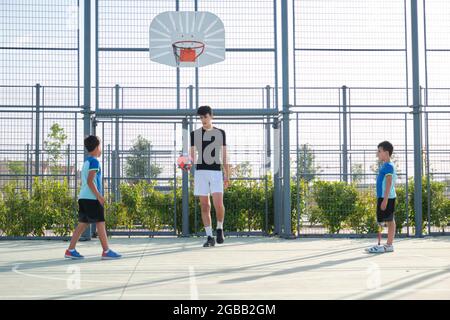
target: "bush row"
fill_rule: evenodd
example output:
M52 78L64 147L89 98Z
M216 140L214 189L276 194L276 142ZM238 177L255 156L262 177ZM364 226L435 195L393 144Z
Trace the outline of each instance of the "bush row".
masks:
M41 180L35 179L30 192L16 183L10 183L3 187L2 193L0 197L0 229L3 234L9 236L44 236L46 230L53 230L54 234L58 236L68 236L73 230L76 223L75 208L76 210L76 202L70 191L69 187L66 181L62 182L51 180Z
M296 181L291 180L291 190L292 228L296 233L298 220L302 228L305 223L311 226L321 225L327 229L329 233L338 233L345 229L357 234L374 233L377 229L375 212L376 202L373 190L367 191L359 191L356 185L339 182L316 181L308 182L301 180L297 186ZM52 230L55 235L62 236L70 235L76 223L76 200L66 182L35 179L31 192L14 182L3 187L0 199L0 233L10 236L44 235L46 230ZM170 191L160 191L156 186L156 182L141 181L137 183L120 185L120 199L107 199L106 208L106 223L108 229L142 229L154 231L169 230L176 224L178 234L182 231L182 198L181 181L177 181L177 188ZM266 230L269 234L274 231L274 213L273 180L269 176L267 180L234 180L223 197L226 210L226 231L255 231ZM445 184L441 182L431 181L430 188L431 197L430 220L427 215L428 207L426 181L425 179L422 193L423 203L423 229L429 224L442 230L450 223L450 201L445 195ZM397 232L401 233L408 220L410 226L415 227L414 212L414 185L412 179L409 183L408 196L404 185L397 185L396 219ZM201 216L197 201L191 192L189 199L191 233L201 231ZM409 205L406 209L406 195ZM214 215L214 205L212 209Z

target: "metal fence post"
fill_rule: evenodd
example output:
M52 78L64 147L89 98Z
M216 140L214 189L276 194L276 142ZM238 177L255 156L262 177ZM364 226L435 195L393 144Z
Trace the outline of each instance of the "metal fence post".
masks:
M363 150L363 185L366 186L366 150Z
M266 154L265 169L265 173L267 176L267 172L270 171L271 167L271 133L270 116L267 116L266 131ZM266 89L266 109L270 109L271 107L271 88L268 84L265 89Z
M405 159L406 166L405 194L405 211L406 217L407 235L409 238L409 184L408 163L408 140L407 119L407 113L405 113Z
M70 148L70 144L68 144L67 147L67 166L66 170L67 176L67 181L69 188L70 186L70 162L71 164L70 159L70 153L71 149Z
M91 86L91 43L91 10L90 1L85 1L84 10L84 54L83 52L84 60L84 84L83 119L83 132L85 137L91 134L91 130L91 114L90 116L91 108L91 94L90 90ZM85 240L90 240L92 236L91 225L85 231L81 237ZM88 155L85 149L84 158L86 159Z
M189 181L188 172L183 170L182 175L182 237L188 237L190 232L189 231ZM186 117L182 121L182 131L183 155L189 154L188 147L188 122Z
M113 167L112 166L113 161L112 158L113 157L112 152L111 144L108 144L107 147L107 160L108 180L108 191L110 195L112 192L112 179L111 181Z
M413 112L414 134L414 192L415 228L415 237L422 237L422 143L421 120L420 89L419 82L420 82L419 71L419 58L418 23L417 0L411 0L411 28L412 58L413 92Z
M199 220L198 217L198 203L195 198L195 195L194 197L194 226L193 231L195 235L198 231ZM189 106L190 110L194 110L194 86L190 84L189 89ZM196 97L195 101L195 105L197 108L199 103L198 94L199 94L198 87L198 70L196 67L196 82L195 91ZM194 127L193 122L193 116L189 116L189 133L193 131ZM190 173L192 174L193 172L191 169ZM195 167L194 170L195 172Z
M74 156L74 194L77 195L78 187L78 136L77 125L76 125L78 121L78 113L75 113L75 137Z
M427 98L424 99L423 90L422 86L420 86L420 96L421 106L423 106L423 112L425 116L424 123L425 150L426 154L425 158L423 171L425 172L426 176L427 201L427 218L428 222L427 224L428 236L431 231L431 180L430 171L429 148L429 125L428 127L429 119L429 115L427 111ZM425 104L424 102L425 99Z
M423 90L424 94L424 107L426 114L426 126L425 130L426 138L427 160L427 196L428 226L428 232L430 235L431 226L430 224L431 206L430 178L429 170L430 166L429 155L429 137L428 114L428 89L429 85L428 80L428 58L427 35L426 2L427 1L423 0L423 21L424 43L424 59L425 89Z
M35 143L35 175L39 177L40 171L40 94L41 88L40 84L36 84L35 89L36 89L35 104L36 115L35 124L36 128Z
M287 0L281 0L281 9L282 49L282 87L283 97L282 101L283 109L283 127L282 125L283 133L283 212L284 224L283 237L288 238L292 238L291 217L291 199L290 184L291 180L290 171L290 140L289 127L290 115L289 108L290 110L289 99L289 42L288 34L289 30L288 21L288 7Z
M310 184L310 180L307 179L312 179L311 174L310 172L307 172L307 152L306 145L304 145L303 152L303 157L302 166L303 164L302 174L304 181L305 187L303 191L304 202L305 206L305 215L307 212L307 198L309 190Z
M189 189L189 174L193 171L187 172L183 171L182 178L182 236L186 237L190 235L189 213L189 196L190 198ZM191 115L188 122L188 118L184 118L182 123L183 154L189 154L189 135L193 128L193 118ZM194 109L194 86L189 84L188 91L188 99L189 97L188 106L191 111ZM194 220L194 227L196 232L197 212L195 205Z
M280 169L281 165L280 156L280 136L279 119L275 117L273 126L274 130L274 182L273 180L274 186L274 233L280 236L281 232L281 212L280 207L281 203L280 198Z
M264 178L265 186L265 226L264 235L268 235L269 227L269 219L268 221L269 215L269 205L268 201L269 197L268 188L268 178L267 173Z
M173 142L174 152L173 154L175 158L175 160L173 163L173 206L174 210L173 214L174 220L174 234L177 235L178 233L177 224L178 226L177 211L177 190L178 186L177 181L177 172L176 155L177 139L176 135L177 129L177 124L175 121L173 124Z
M112 150L111 153L111 179L110 194L112 194L113 200L116 201L116 175L117 177L116 168L117 170L116 163L116 159L117 155L116 154L116 150Z
M348 144L347 140L348 136L347 129L348 129L347 122L347 88L344 84L344 86L342 86L342 96L343 102L342 100L343 110L343 149L342 154L343 176L343 181L348 184Z
M426 181L427 185L427 212L428 224L427 222L428 228L428 235L430 234L431 230L431 183L430 168L429 147L429 137L428 132L429 128L428 123L429 117L428 119L428 114L426 111L425 116L425 137L426 159L426 167L425 167L427 179Z
M265 179L265 234L268 235L268 222L269 224L268 218L269 214L268 199L268 174L271 169L271 131L270 116L267 116L266 123L266 143L265 150L266 148L264 173ZM266 93L266 109L271 109L271 88L268 84L265 89Z
M91 134L93 135L97 135L97 125L98 123L94 114L94 116L91 121ZM98 236L97 232L96 225L97 224L93 223L91 225L91 233L92 237L96 238ZM104 190L104 185L102 185L103 189L103 193L105 193ZM102 168L102 175L104 174L103 167ZM103 178L101 183L103 184ZM103 144L103 141L102 142Z
M116 117L115 122L115 148L113 160L113 186L114 198L117 202L119 198L119 193L118 189L120 172L120 130L119 117ZM115 109L118 110L120 109L120 87L117 83L114 88L115 92Z
M299 124L299 113L296 113L296 156L297 160L296 173L296 192L297 192L296 196L297 226L297 238L300 234L300 183L300 176L299 172L300 162L299 164L300 158L299 137L299 132L298 128ZM305 161L305 158L303 158L303 161Z
M26 147L26 175L25 179L26 183L26 187L27 191L30 191L30 180L29 180L31 175L30 174L30 163L29 165L30 157L30 144L27 144Z

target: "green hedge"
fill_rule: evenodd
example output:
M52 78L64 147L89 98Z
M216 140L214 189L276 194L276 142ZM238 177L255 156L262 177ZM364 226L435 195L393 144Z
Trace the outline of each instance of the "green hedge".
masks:
M107 228L112 229L130 229L143 228L154 231L164 228L171 228L174 224L174 191L165 192L157 191L153 182L140 181L134 184L121 184L120 189L120 202L107 202L106 208L107 214ZM234 180L224 195L224 205L226 209L226 218L225 231L265 230L266 188L265 181L245 180ZM189 206L190 212L190 232L195 233L195 210L197 210L198 219L201 226L201 211L196 199L193 195L193 188L190 188ZM182 197L181 180L177 180L176 203L177 232L182 233ZM272 181L269 177L267 184L267 205L270 213L273 207ZM273 226L273 217L268 224ZM211 214L215 214L213 204Z
M313 192L314 198L320 211L319 220L332 233L338 233L344 227L344 223L356 212L356 207L358 196L358 192L355 186L350 184L346 184L342 182L336 182L316 181L313 186Z
M70 235L76 224L76 200L66 182L35 179L30 193L18 182L9 184L3 187L0 197L0 234L10 236L43 236L46 230L52 230L55 235L62 236ZM306 219L310 225L322 225L331 233L339 233L344 229L359 234L372 233L376 232L376 201L373 190L359 191L355 185L341 182L312 181L308 182L301 180L298 190L296 180L291 180L292 233L297 231L297 218L300 217L301 224ZM177 229L178 234L182 232L182 197L181 180L177 180L176 199L174 204L174 191L163 192L156 189L156 182L141 181L137 183L120 185L120 200L115 202L107 198L106 207L106 224L108 229L135 229L140 228L153 231L173 228L176 209ZM267 222L269 233L273 232L274 226L273 179L269 175L267 180L233 180L224 197L224 203L226 210L226 231L265 230ZM424 178L423 196L424 228L429 224L442 230L450 223L450 200L445 197L445 183L431 181L431 222L427 218L427 201L426 178ZM414 227L414 185L411 179L408 190L409 206L406 212L406 189L404 185L397 185L396 220L398 233L405 226L408 214L410 225ZM190 210L190 232L202 231L200 207L190 188L189 206ZM195 230L195 209L201 230ZM268 206L268 222L264 211ZM297 200L300 205L297 211ZM211 212L214 216L214 206Z
M348 228L357 233L367 233L376 232L376 199L373 192L357 191L353 184L346 184L342 182L335 182L315 181L312 187L314 198L315 206L309 209L313 213L312 217L315 223L321 224L326 227L330 233L337 233L344 228ZM428 207L428 194L426 177L424 177L422 193L423 231L427 228L428 224L433 227L439 228L443 233L450 222L450 200L445 195L446 183L430 180L430 194L431 198L430 213L430 221L428 221L427 209ZM395 216L397 233L401 233L409 218L409 225L415 228L414 191L414 180L410 179L408 185L408 208L406 208L406 186L402 184L397 184L396 189L397 196L396 203Z
M27 191L17 183L10 183L3 187L0 203L0 229L6 236L43 236L46 230L53 230L54 234L58 236L65 236L70 235L74 228L76 223L76 201L72 195L66 181L62 182L51 180L41 180L35 179L33 183L31 192Z
M446 184L443 182L434 181L430 178L430 195L431 199L430 208L430 221L428 221L428 201L427 178L426 176L422 178L422 210L423 214L422 225L422 229L425 230L429 224L433 227L439 228L443 231L450 222L450 200L445 195ZM412 177L409 181L408 192L409 190L409 205L408 210L410 225L415 228L415 222L414 199L415 198L414 191L414 181Z

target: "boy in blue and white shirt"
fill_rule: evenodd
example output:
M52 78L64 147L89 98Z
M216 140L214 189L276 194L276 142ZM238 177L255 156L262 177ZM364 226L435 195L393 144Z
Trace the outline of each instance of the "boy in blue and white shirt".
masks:
M397 174L394 163L390 161L393 151L393 145L387 141L383 141L378 146L377 156L379 160L383 162L379 170L376 183L377 203L377 221L380 226L384 223L386 223L388 228L388 237L386 245L380 246L380 245L369 248L367 251L373 253L394 252L393 244L396 227L394 215L396 198L395 185L397 178ZM381 232L379 236L381 238Z
M100 139L95 136L89 136L84 140L84 144L89 154L84 163L81 172L81 187L78 199L79 210L78 215L79 223L72 237L70 245L65 254L65 258L74 259L80 259L85 258L75 250L76 244L83 233L90 223L96 223L97 232L103 249L102 255L102 259L117 259L122 256L109 249L105 224L103 190L101 181L102 179L102 172L100 164L97 158L101 155Z

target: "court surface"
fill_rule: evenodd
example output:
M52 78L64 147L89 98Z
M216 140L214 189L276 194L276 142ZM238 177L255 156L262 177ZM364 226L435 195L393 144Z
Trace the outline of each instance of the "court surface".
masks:
M319 239L313 238L290 240L275 238L227 238L225 244L211 248L202 248L203 238L117 238L111 238L111 248L123 254L123 259L116 261L101 261L99 240L78 243L77 250L87 258L82 261L65 260L63 256L68 243L63 241L0 241L0 299L164 299L302 299L450 299L450 237L408 238L398 239L394 253L371 255L364 252L364 248L374 243L375 239Z

